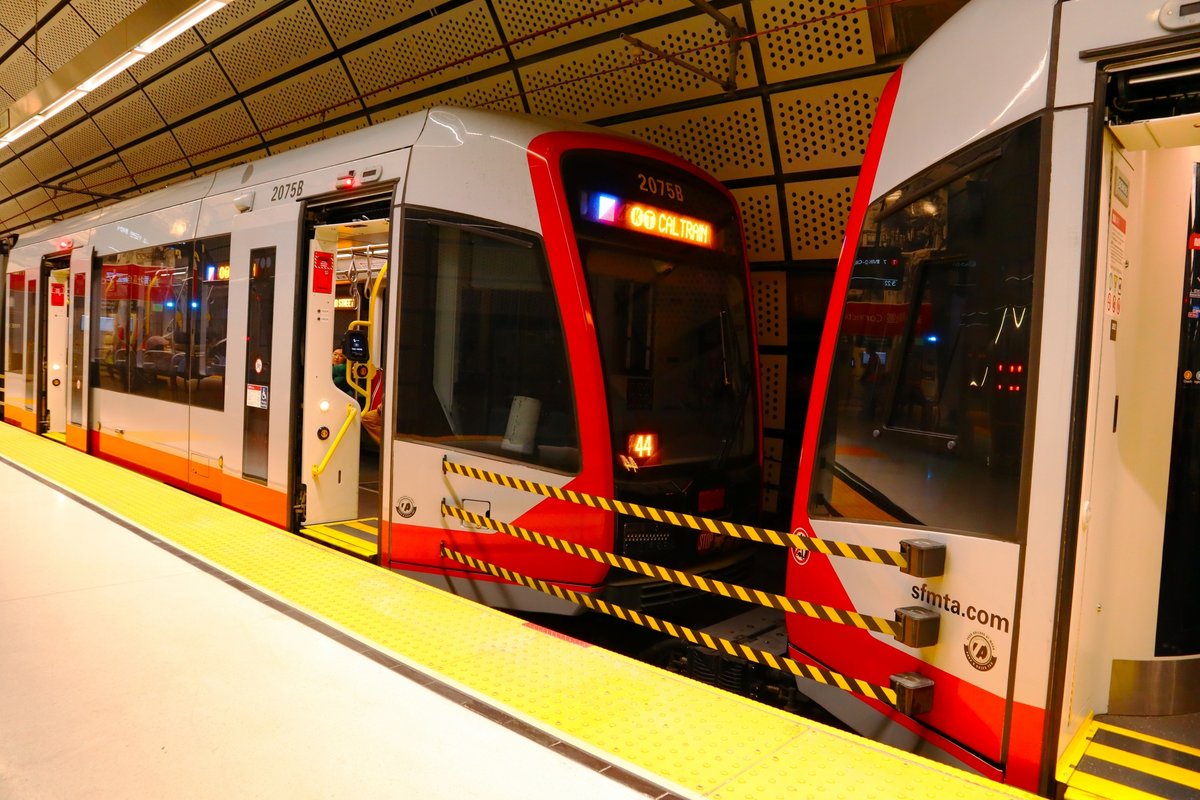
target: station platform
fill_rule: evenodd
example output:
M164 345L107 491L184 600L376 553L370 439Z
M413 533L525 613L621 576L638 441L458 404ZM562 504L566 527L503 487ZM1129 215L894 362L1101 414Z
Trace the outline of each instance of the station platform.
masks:
M1024 792L780 711L551 632L308 541L53 442L0 423L0 502L4 511L0 563L0 798L234 797L605 798L969 798L1030 797Z

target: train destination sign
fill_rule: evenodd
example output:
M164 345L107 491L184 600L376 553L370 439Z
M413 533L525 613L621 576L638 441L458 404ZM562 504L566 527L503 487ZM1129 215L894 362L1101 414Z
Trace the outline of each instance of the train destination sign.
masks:
M590 196L586 204L584 216L594 221L664 238L709 248L715 247L713 225L707 222L638 202L629 202L611 194L595 193Z

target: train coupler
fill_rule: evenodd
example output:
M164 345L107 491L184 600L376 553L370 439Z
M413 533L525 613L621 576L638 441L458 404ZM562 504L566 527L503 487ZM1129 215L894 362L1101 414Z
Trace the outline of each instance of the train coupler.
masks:
M895 608L895 619L900 627L900 632L896 634L895 639L904 645L915 648L921 648L935 645L938 641L940 625L940 614L934 610L919 606Z
M906 566L901 569L902 573L915 577L937 577L944 574L946 557L946 547L944 543L926 539L909 539L900 541L900 552L906 562Z
M916 672L895 674L890 676L890 688L897 694L896 709L907 716L912 716L927 713L932 709L934 681Z

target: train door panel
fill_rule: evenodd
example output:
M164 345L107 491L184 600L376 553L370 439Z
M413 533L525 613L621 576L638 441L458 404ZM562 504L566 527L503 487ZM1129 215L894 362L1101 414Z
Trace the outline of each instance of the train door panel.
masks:
M501 566L519 563L528 574L579 583L599 582L604 570L580 570L580 560L442 515L442 501L480 515L544 531L571 531L571 511L565 504L484 481L444 472L443 459L538 483L563 486L580 472L582 460L562 323L541 240L525 232L446 213L407 208L404 216L400 292L396 308L398 339L392 401L386 401L385 429L392 432L388 557L393 567L442 570L450 579L468 570L440 556L441 545ZM500 592L487 601L512 607L518 604L505 586L482 583L471 590Z
M86 451L88 447L88 384L89 311L89 277L94 257L94 250L90 247L79 246L78 236L71 258L68 292L68 337L67 406L66 443L73 448Z
M339 334L336 318L336 306L339 296L336 272L340 254L338 225L317 227L316 236L308 242L307 263L308 283L304 350L303 409L300 444L301 462L300 478L305 488L304 524L359 519L358 499L361 443L361 408L357 397L335 382L332 361ZM360 366L366 371L369 362L361 359L348 366L343 358L338 363L345 372L355 373ZM365 387L367 375L350 375L358 379L355 384Z
M40 281L39 268L10 269L7 275L6 299L5 362L6 384L5 389L6 421L30 431L37 431L33 378L37 321L36 289Z
M300 221L300 204L275 205L241 215L233 221L230 250L228 342L236 344L226 348L225 389L226 424L222 492L222 501L282 527L288 527L291 514L288 489L290 477L289 456L293 418L292 395L292 371L297 355L294 351L297 245Z
M1126 150L1116 138L1106 136L1095 271L1092 385L1078 549L1076 606L1072 623L1075 643L1063 729L1069 730L1090 712L1149 713L1145 688L1156 657L1187 655L1186 649L1163 650L1162 640L1179 634L1180 628L1159 616L1163 595L1174 590L1170 581L1159 582L1173 568L1194 569L1197 559L1193 543L1168 555L1163 542L1194 541L1195 519L1186 513L1185 536L1172 539L1169 486L1175 474L1194 474L1194 457L1172 447L1178 400L1196 380L1181 355L1181 337L1200 304L1188 287L1198 148ZM1176 600L1194 597L1194 572Z
M39 294L37 394L38 420L38 432L65 440L67 411L69 316L68 304L69 284L69 257L55 257L44 260L41 272L43 292Z
M309 203L305 217L306 250L301 302L305 325L303 338L302 417L298 431L297 506L303 508L304 533L368 557L377 555L381 497L382 428L379 424L389 340L387 308L395 186L386 184L346 196Z

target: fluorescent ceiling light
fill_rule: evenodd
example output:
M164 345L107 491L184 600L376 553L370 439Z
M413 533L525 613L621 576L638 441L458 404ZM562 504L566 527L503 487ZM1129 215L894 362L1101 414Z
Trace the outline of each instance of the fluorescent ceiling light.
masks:
M59 113L73 103L85 96L87 92L79 89L75 89L68 92L62 97L49 105L39 113L45 121Z
M176 37L227 5L230 0L201 0L188 7L189 0L149 0L144 5L69 62L46 81L10 107L10 115L23 121L0 134L0 143L10 144L43 122L49 119ZM112 54L127 46L128 41L140 41L137 45L107 63ZM185 9L162 25L162 20L181 8ZM60 96L61 86L75 86ZM96 71L96 63L105 65Z
M35 115L16 126L0 137L0 141L8 145L42 123L45 118L40 115Z
M226 0L207 0L177 18L138 44L133 50L147 55L153 52L163 45L227 5Z
M89 78L78 85L77 89L86 93L92 91L108 81L118 73L123 71L133 64L145 57L145 54L135 51L128 51Z

